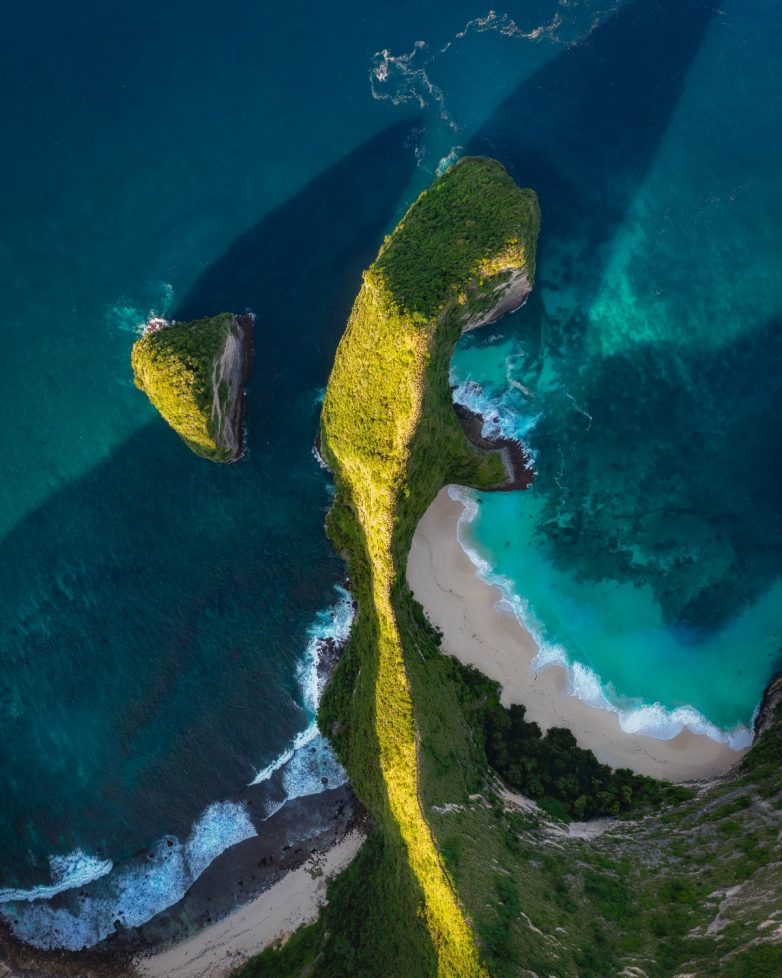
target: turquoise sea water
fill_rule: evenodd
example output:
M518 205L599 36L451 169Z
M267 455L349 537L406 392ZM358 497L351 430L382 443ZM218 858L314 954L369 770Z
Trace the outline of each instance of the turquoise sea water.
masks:
M363 268L404 209L446 161L466 152L489 152L540 194L544 218L536 293L522 312L462 344L454 368L461 395L486 411L487 425L525 433L535 454L539 480L525 496L482 496L471 542L527 603L545 644L590 668L621 702L693 707L720 730L747 722L777 659L780 642L779 392L780 342L780 82L773 42L780 18L773 4L668 0L511 3L493 13L472 3L314 4L279 9L239 0L228 9L212 0L102 4L80 0L69 5L9 5L0 44L5 74L0 113L14 150L0 155L3 214L0 247L5 319L0 470L0 910L20 936L44 946L82 946L171 904L221 849L259 830L241 802L241 788L279 763L288 795L318 790L322 774L340 775L313 727L312 635L345 631L350 605L336 590L343 569L322 535L330 484L311 453L322 389ZM250 307L256 314L256 362L248 395L249 453L241 466L213 467L188 453L132 386L127 359L136 328L153 311L178 318Z
M782 607L778 444L782 310L779 99L782 83L767 40L776 16L769 5L725 6L713 16L705 5L683 5L651 41L636 25L655 16L654 4L621 12L583 48L573 49L543 71L521 110L529 124L500 147L529 164L516 167L541 190L544 221L535 300L512 323L500 324L491 340L479 335L464 342L453 367L460 398L485 413L488 427L522 435L534 451L539 479L528 494L483 496L465 541L486 559L541 642L541 658L572 662L571 689L588 700L621 709L623 727L670 737L686 724L741 745L769 675L780 666ZM632 81L607 55L620 43L636 74ZM546 131L532 123L544 114Z

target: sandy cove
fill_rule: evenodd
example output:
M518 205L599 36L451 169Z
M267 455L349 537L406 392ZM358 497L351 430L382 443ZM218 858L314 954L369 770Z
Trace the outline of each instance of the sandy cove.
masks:
M345 868L356 855L366 836L358 830L354 830L326 852L314 854L303 866L290 872L255 899L239 908L223 919L203 929L184 941L154 955L138 958L134 963L137 973L144 978L223 978L249 958L269 946L288 937L299 927L314 920L325 901L327 882Z
M503 596L500 590L476 577L475 567L458 542L457 527L464 506L449 497L447 486L441 491L418 525L407 564L407 580L417 600L423 605L431 622L443 632L443 650L502 684L502 704L524 704L528 719L536 722L545 730L552 726L570 727L581 746L591 749L599 760L616 768L625 767L642 774L678 782L710 778L727 772L745 753L686 730L669 741L640 734L628 734L621 730L617 713L593 707L566 692L567 671L559 665L548 665L537 671L531 666L538 650L533 637L512 614L497 607Z

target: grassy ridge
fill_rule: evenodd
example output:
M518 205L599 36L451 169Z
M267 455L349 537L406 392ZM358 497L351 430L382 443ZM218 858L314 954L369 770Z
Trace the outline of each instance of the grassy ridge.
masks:
M453 411L448 388L448 363L465 320L493 306L513 272L525 271L530 280L539 219L534 193L518 189L499 163L483 159L464 159L417 200L366 274L337 354L325 397L322 419L322 447L336 478L337 494L327 527L336 545L347 557L359 607L348 651L324 702L321 718L349 772L357 792L375 816L387 842L398 851L399 873L411 873L435 956L438 976L475 976L483 974L473 935L421 809L417 734L407 664L412 650L409 633L400 627L399 612L404 593L404 569L414 527L438 490L451 479L482 485L499 484L505 475L498 457L481 455L467 444Z
M631 821L617 820L610 831L593 839L571 837L540 814L519 811L489 791L475 803L433 814L432 822L464 902L472 909L493 978L515 978L520 974L555 975L559 978L599 978L630 973L648 978L673 978L684 973L699 978L754 978L782 974L782 945L774 932L782 915L782 842L779 831L782 808L782 777L778 761L782 747L782 707L772 728L763 736L738 772L651 816Z
M439 974L473 974L485 967L494 978L601 978L622 974L661 978L687 973L702 978L771 978L782 973L782 946L774 936L782 915L782 709L735 774L638 821L621 820L596 840L569 836L560 822L518 809L501 795L487 767L487 719L500 698L496 684L440 653L439 640L404 583L404 563L418 518L444 482L489 486L502 476L498 460L472 452L455 421L447 383L449 359L464 317L485 306L486 288L478 272L465 288L425 260L413 208L401 225L418 251L422 280L445 282L438 302L428 305L427 289L406 262L391 288L377 267L394 255L401 230L387 241L359 296L336 363L324 409L324 448L337 476L337 495L328 519L329 535L348 559L359 606L350 641L321 706L320 726L333 740L359 794L374 814L377 828L351 866L330 885L327 904L316 923L299 931L283 948L267 950L240 970L241 978L429 978ZM438 206L422 220L435 251L450 239ZM471 162L453 189L456 200L468 197L469 177L487 178L496 164ZM442 181L418 203L449 201L448 184ZM538 218L529 194L528 242L534 244ZM531 750L508 743L511 762ZM455 261L447 251L444 258L453 273Z
M219 443L212 414L213 394L213 369L225 346L228 335L232 333L241 340L241 331L234 314L224 313L216 316L174 325L147 333L134 343L131 354L135 385L147 394L151 402L170 426L197 455L215 461L230 461L235 453Z

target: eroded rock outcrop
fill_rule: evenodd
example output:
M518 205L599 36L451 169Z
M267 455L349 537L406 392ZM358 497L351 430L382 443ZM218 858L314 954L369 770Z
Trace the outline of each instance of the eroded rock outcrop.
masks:
M169 324L163 320L152 320L143 336L133 346L131 357L135 382L170 426L196 454L213 461L226 463L238 460L243 453L244 433L243 425L245 389L252 361L252 338L254 317L250 314L238 315L223 313L218 315L184 323Z

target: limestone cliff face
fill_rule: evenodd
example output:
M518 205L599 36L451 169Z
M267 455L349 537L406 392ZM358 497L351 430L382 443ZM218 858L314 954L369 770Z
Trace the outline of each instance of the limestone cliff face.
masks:
M224 463L236 461L243 453L244 390L251 364L253 316L225 313L214 317L170 325L159 320L154 322L142 338L135 343L131 355L135 383L147 396L166 421L195 453L210 460Z
M532 290L532 284L527 267L513 267L502 270L507 277L505 281L501 281L490 293L493 304L489 309L472 315L466 320L462 328L462 332L467 332L495 321L523 305Z
M766 688L755 722L755 734L756 738L771 727L775 720L775 713L777 705L782 701L782 673L773 679Z
M214 360L212 371L212 402L210 410L210 427L220 451L229 453L228 462L238 459L243 454L243 423L245 388L251 366L253 317L248 315L234 317L235 327L228 330L220 356Z

